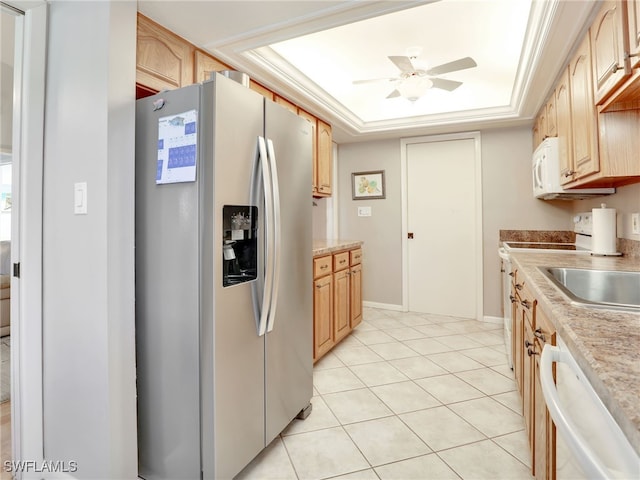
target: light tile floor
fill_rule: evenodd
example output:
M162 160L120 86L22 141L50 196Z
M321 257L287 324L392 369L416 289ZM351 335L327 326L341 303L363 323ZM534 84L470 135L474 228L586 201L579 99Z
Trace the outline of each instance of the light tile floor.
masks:
M438 315L407 313L365 308L362 324L314 366L313 412L305 421L296 420L239 474L238 479L407 479L531 479L529 453L520 400L511 371L507 365L501 325Z

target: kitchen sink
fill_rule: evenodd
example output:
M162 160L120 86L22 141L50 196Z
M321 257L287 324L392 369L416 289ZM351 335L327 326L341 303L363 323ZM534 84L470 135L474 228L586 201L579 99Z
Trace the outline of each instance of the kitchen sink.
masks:
M632 272L550 267L537 267L546 276L576 304L588 307L626 310L640 312L640 272Z

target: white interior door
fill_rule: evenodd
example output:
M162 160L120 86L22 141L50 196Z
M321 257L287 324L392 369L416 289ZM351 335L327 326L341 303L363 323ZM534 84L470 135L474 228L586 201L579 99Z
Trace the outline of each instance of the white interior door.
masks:
M407 231L406 248L407 270L405 290L410 311L448 315L469 318L477 318L481 312L478 299L478 261L480 253L480 243L478 229L481 213L479 206L479 162L477 156L479 138L452 136L425 137L421 141L405 142L406 155Z

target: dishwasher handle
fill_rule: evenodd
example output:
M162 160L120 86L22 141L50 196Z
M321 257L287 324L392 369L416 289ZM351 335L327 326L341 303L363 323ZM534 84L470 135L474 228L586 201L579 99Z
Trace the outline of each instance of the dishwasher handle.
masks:
M612 471L601 462L598 455L581 434L579 429L564 409L553 376L553 362L559 362L565 364L588 391L599 402L588 381L569 352L549 344L545 344L540 359L540 379L543 395L549 412L555 424L557 431L561 434L569 449L578 461L585 473L588 479L607 479L612 478ZM618 437L616 443L626 442ZM630 463L636 463L635 457ZM636 454L631 454L632 459Z

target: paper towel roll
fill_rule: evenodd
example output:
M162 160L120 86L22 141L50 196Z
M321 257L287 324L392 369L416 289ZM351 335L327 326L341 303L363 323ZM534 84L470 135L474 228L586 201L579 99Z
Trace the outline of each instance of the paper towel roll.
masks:
M592 209L592 253L596 255L616 255L616 209L612 208L606 208L606 204L601 204L601 208L596 208Z

